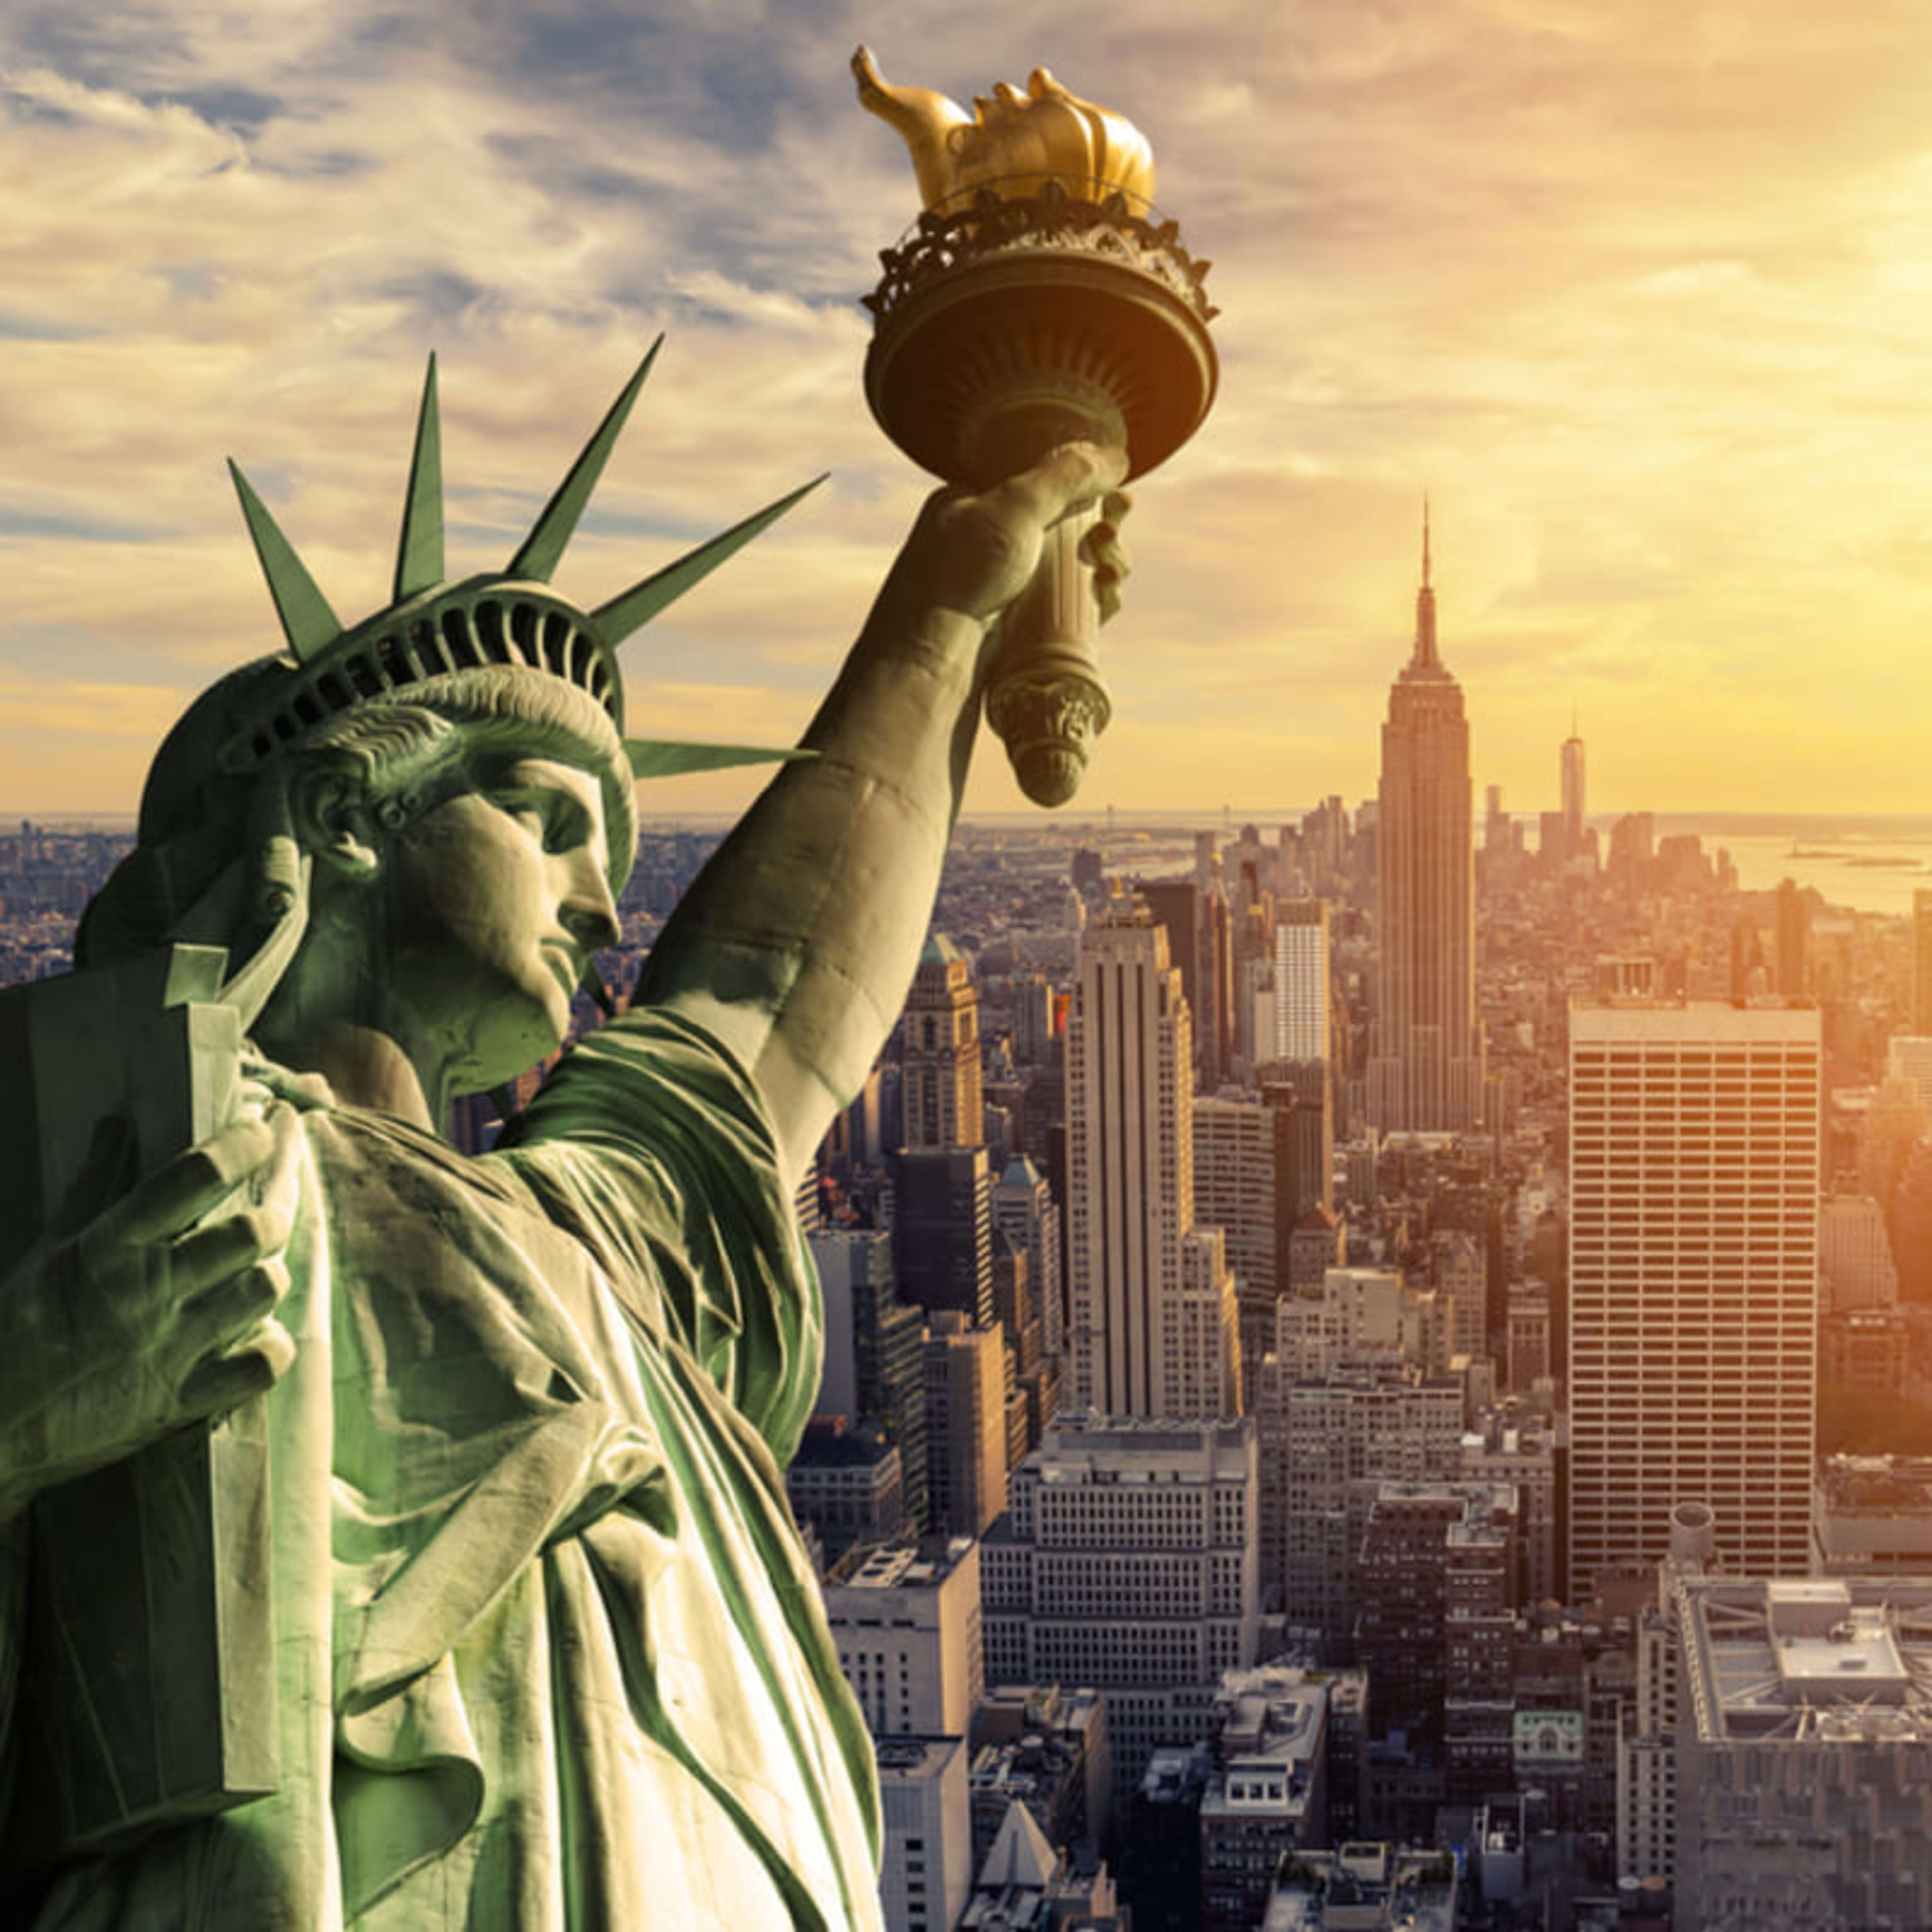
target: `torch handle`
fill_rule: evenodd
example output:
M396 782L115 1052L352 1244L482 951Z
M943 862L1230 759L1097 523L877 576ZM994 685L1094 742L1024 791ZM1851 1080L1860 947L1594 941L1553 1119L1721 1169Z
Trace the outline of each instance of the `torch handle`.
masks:
M1098 668L1099 615L1090 569L1079 554L1082 539L1100 514L1096 507L1069 515L1046 532L1041 560L1030 585L1007 612L988 682L986 703L988 720L1005 743L1016 777L1029 799L1043 806L1058 806L1072 799L1084 775L1090 745L1108 722L1112 706Z

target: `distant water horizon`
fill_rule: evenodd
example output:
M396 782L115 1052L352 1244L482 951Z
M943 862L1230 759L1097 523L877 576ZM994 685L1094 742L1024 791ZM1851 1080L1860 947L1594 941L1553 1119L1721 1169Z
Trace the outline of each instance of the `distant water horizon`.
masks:
M1752 813L1716 810L1653 814L1656 837L1695 833L1708 853L1728 850L1744 890L1771 890L1786 878L1816 890L1832 905L1868 912L1908 915L1916 890L1932 890L1932 813ZM962 822L969 830L1058 833L1072 844L1151 845L1149 862L1172 863L1154 836L1162 832L1187 836L1210 830L1232 838L1250 824L1270 835L1300 820L1313 806L1202 810L1066 811L1054 815L1025 811L966 814ZM132 832L136 820L134 812L47 812L0 808L0 833L27 820L50 831ZM722 830L736 821L736 813L657 812L645 815L645 830ZM1620 813L1591 817L1604 846ZM1133 854L1122 850L1106 855L1117 862L1131 864Z

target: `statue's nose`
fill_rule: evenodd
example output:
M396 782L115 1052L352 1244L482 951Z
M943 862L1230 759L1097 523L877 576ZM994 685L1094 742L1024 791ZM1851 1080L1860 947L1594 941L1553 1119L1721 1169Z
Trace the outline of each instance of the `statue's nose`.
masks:
M621 928L608 882L602 870L586 855L576 868L570 891L560 909L559 920L586 955L617 944L621 937Z

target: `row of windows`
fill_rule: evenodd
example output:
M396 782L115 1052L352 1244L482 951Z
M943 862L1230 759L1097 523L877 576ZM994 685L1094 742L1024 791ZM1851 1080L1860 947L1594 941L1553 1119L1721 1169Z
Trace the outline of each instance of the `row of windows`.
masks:
M1580 1039L1573 1048L1572 1066L1600 1070L1608 1068L1622 1078L1639 1070L1655 1078L1660 1069L1680 1069L1673 1076L1682 1078L1715 1078L1723 1084L1817 1068L1816 1046L1759 1041L1720 1048L1714 1042L1621 1042L1615 1048Z
M1815 1132L1819 1116L1816 1107L1808 1102L1756 1100L1729 1104L1690 1100L1675 1093L1646 1096L1574 1096L1570 1114L1572 1129L1600 1135L1608 1131L1627 1136L1639 1129L1658 1128L1666 1132L1713 1132L1732 1136L1742 1133L1790 1133L1808 1126Z
M1710 1250L1693 1243L1624 1244L1612 1252L1578 1253L1571 1258L1572 1294L1600 1282L1608 1287L1622 1275L1668 1280L1679 1274L1688 1280L1702 1277L1739 1287L1760 1280L1786 1293L1798 1288L1811 1294L1816 1273L1815 1257L1808 1246L1784 1248L1769 1244L1728 1252Z
M1810 1218L1769 1208L1744 1215L1720 1216L1682 1210L1664 1218L1620 1204L1615 1214L1604 1216L1614 1226L1587 1225L1574 1233L1570 1258L1604 1264L1626 1252L1655 1253L1678 1250L1734 1260L1746 1256L1810 1258L1815 1252L1816 1228Z

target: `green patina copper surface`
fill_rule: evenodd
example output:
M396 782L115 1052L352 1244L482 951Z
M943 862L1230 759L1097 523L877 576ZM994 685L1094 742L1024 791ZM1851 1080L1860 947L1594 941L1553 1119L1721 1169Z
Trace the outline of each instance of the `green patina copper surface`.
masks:
M611 638L755 532L756 518L592 614L543 590L644 373L640 371L503 577L442 583L434 380L425 386L392 609L345 632L246 486L242 498L290 647L217 685L172 733L151 774L136 851L89 910L72 980L0 1004L0 1054L26 1057L75 1119L62 1171L14 1162L0 1228L0 1680L14 1759L8 1922L62 1928L568 1928L876 1926L877 1802L868 1740L838 1669L780 1480L818 1384L820 1312L790 1204L802 1161L871 1064L910 980L977 727L992 623L1032 577L1046 530L1118 482L1121 454L1071 447L994 490L928 503L810 730L682 904L650 956L633 1010L578 1047L490 1155L466 1159L437 1137L452 1096L493 1088L554 1047L595 951L610 944L635 833L632 772L700 764L706 751L625 741ZM113 1596L122 1634L84 1628L56 1588L64 1574ZM128 1485L145 1457L234 1448L212 1474ZM155 1794L136 1786L163 1736L202 1768ZM35 1703L61 1648L77 1657L72 1720ZM106 1483L105 1516L76 1514L75 1486ZM128 1124L158 1093L173 1111L130 1141ZM92 1766L81 1818L77 1728Z

